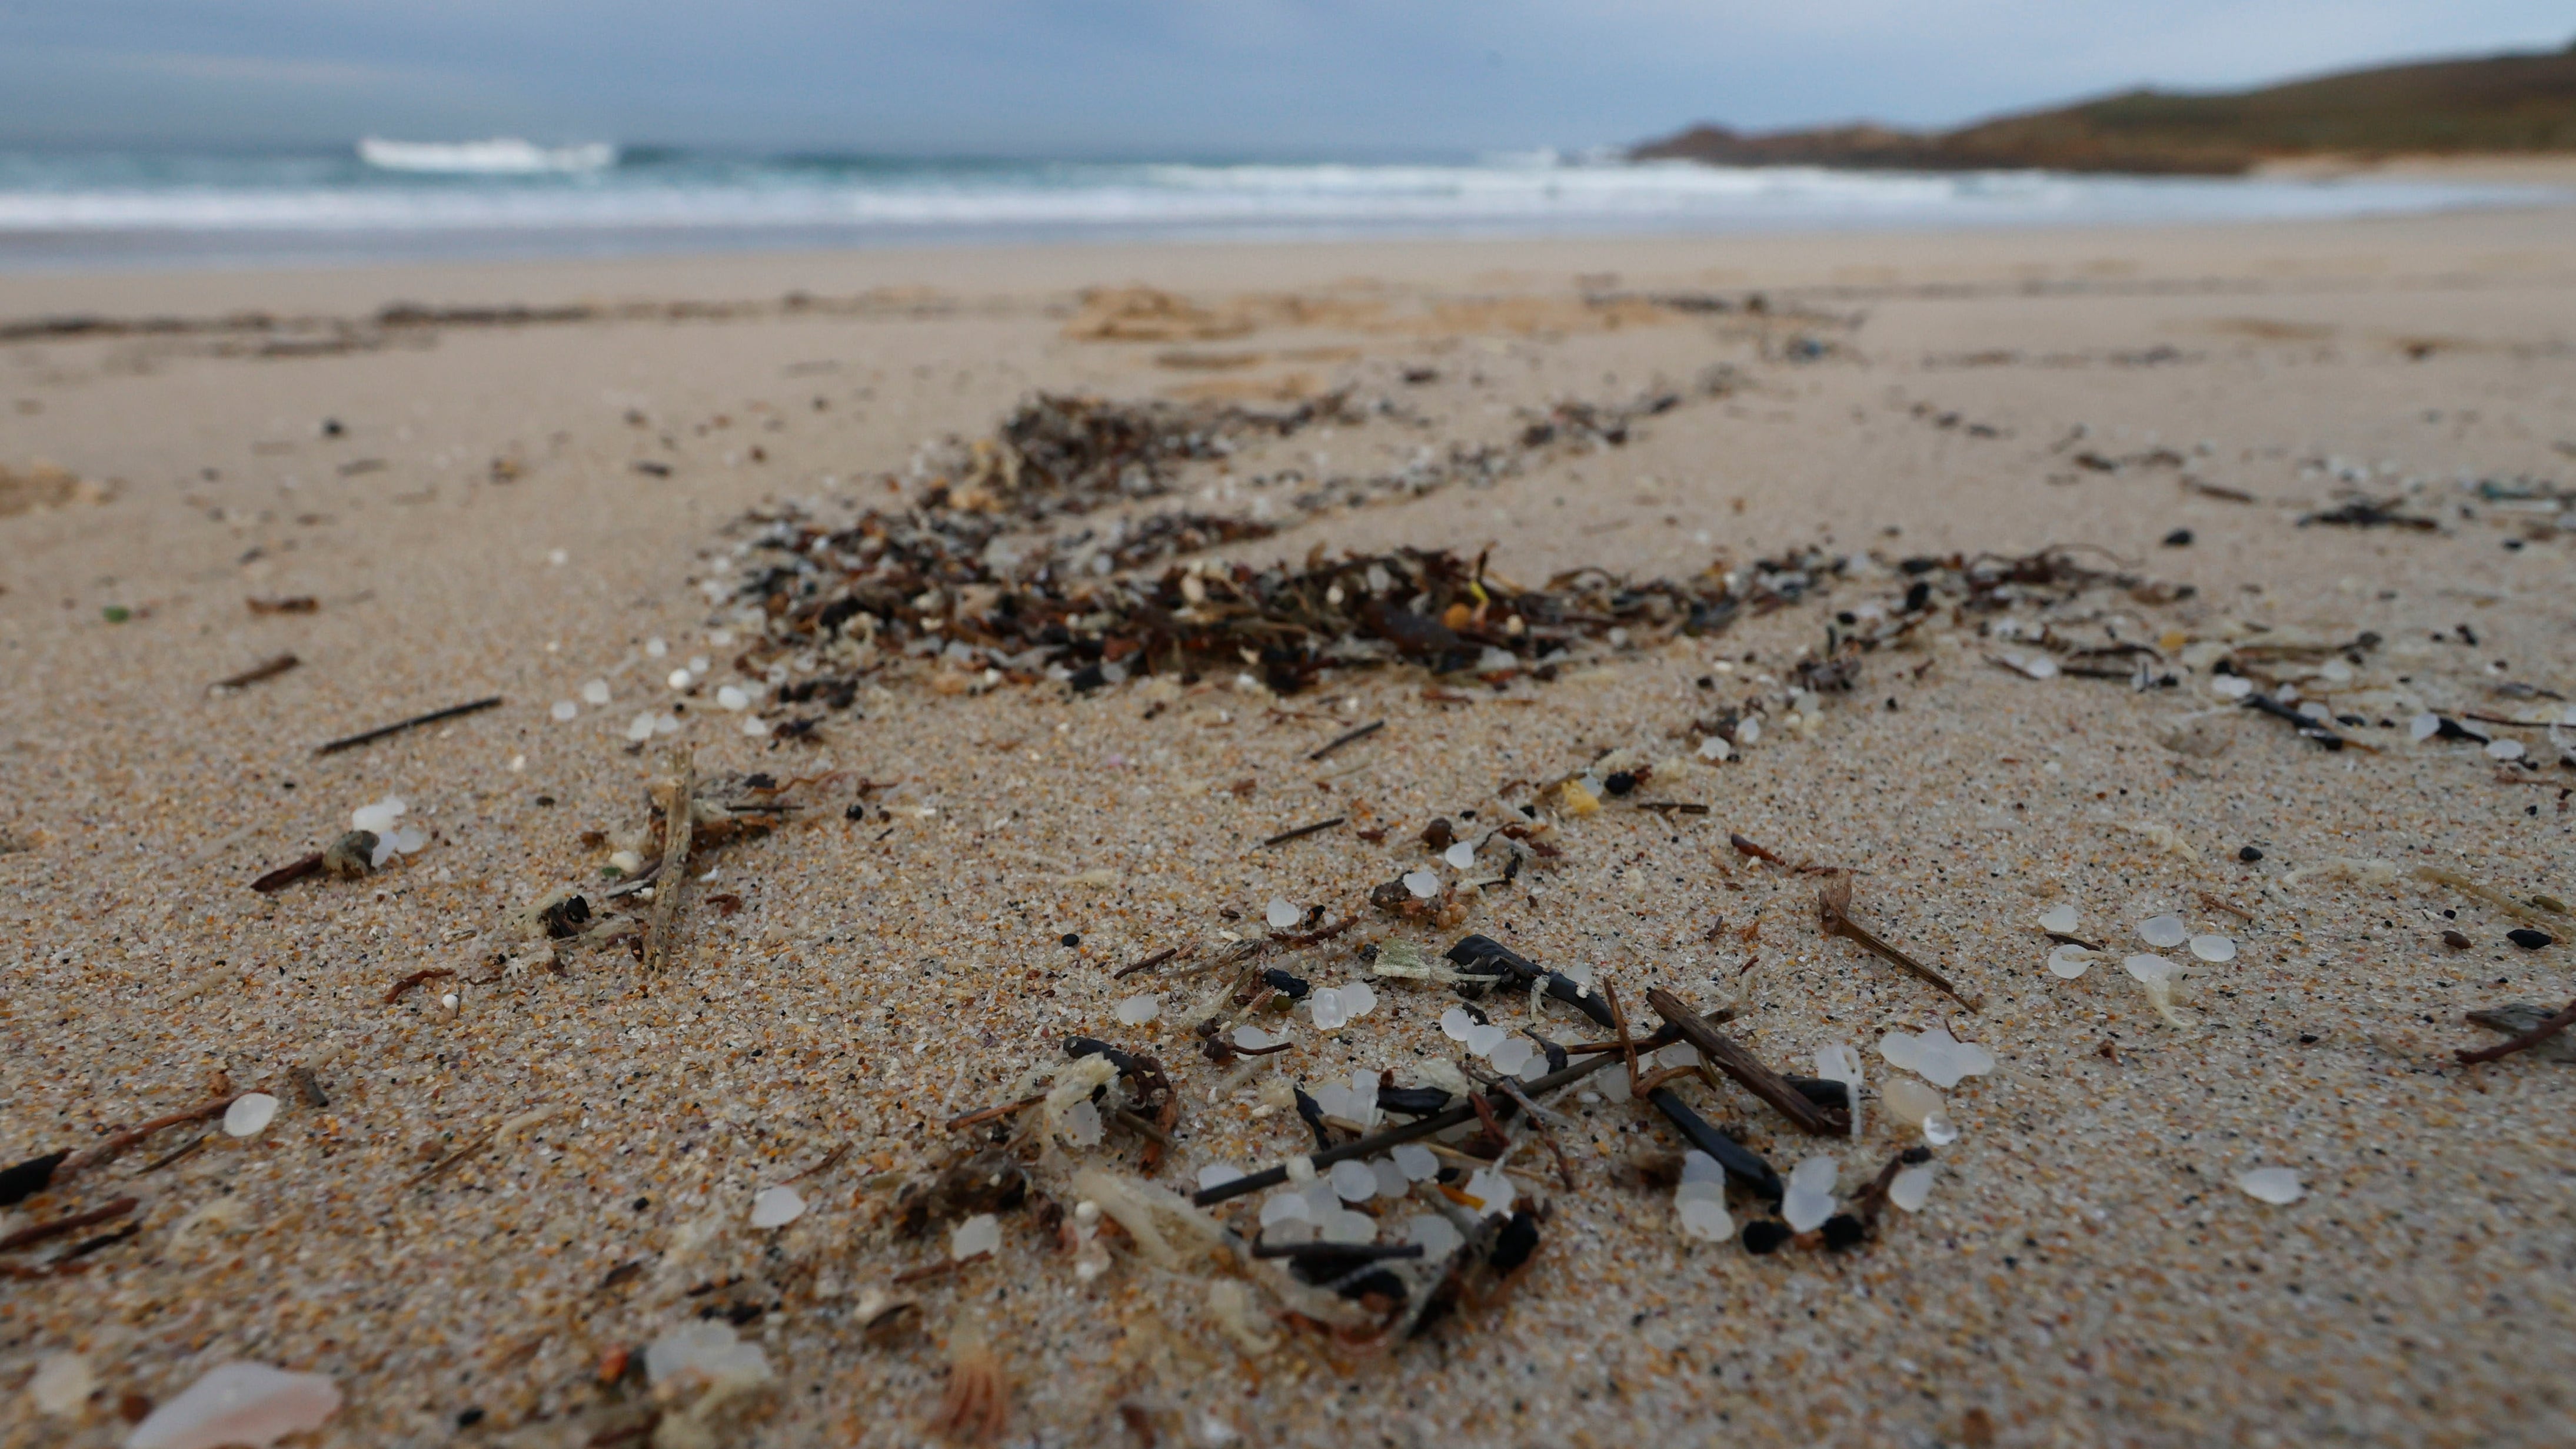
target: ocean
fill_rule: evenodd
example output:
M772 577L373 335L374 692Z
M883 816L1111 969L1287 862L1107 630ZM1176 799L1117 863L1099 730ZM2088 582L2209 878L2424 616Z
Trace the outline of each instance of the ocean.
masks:
M0 270L266 265L1023 242L1571 235L2095 225L2337 217L2521 204L2568 195L2518 186L2357 178L2312 180L2087 177L2041 173L1871 174L1804 168L1742 169L1531 155L1409 162L915 160L833 155L739 155L601 144L549 150L516 140L463 145L381 143L320 153L0 152Z

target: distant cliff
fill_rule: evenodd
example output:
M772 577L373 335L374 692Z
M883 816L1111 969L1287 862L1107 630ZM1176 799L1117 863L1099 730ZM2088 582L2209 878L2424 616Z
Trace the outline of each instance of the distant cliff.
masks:
M2409 64L2343 73L2237 93L2187 94L2144 89L2055 109L2005 116L1945 132L1914 132L1867 124L1754 135L1704 124L1632 149L1634 159L1685 159L1724 165L1936 170L2027 169L2148 174L2235 175L2265 160L2324 155L2359 157L2576 152L2576 46L2567 51Z

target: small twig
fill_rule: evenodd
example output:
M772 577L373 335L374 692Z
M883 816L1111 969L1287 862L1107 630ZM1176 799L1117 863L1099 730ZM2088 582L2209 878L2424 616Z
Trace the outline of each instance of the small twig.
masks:
M2252 912L2224 898L2205 890L2198 890L2195 895L2207 907L2233 915L2250 925L2256 920Z
M272 657L215 683L212 689L236 689L274 677L298 666L301 660L291 652Z
M1818 1136L1847 1136L1851 1125L1848 1111L1821 1107L1803 1095L1785 1078L1765 1065L1748 1049L1709 1025L1676 995L1659 987L1648 991L1648 1003L1713 1064L1748 1091L1764 1100L1802 1129Z
M1707 816L1711 808L1705 804L1690 802L1660 801L1640 801L1635 805L1638 809L1693 816Z
M0 1252L10 1251L38 1243L60 1235L121 1217L133 1211L139 1204L139 1198L129 1196L117 1199L99 1208L27 1227L0 1238Z
M656 890L642 965L647 976L657 974L668 964L671 936L684 883L685 868L694 834L694 762L688 751L677 751L671 759L677 774L664 813L664 849L659 865L663 884Z
M200 1136L181 1147L148 1163L137 1174L146 1175L172 1165L204 1149L210 1139L210 1134Z
M2458 1060L2465 1065L2474 1065L2493 1061L2531 1048L2555 1036L2576 1022L2576 1002L2571 1002L2569 1006L2520 1035L2493 1046L2472 1051L2464 1049L2457 1051Z
M851 1149L850 1144L844 1143L835 1147L822 1159L813 1166L791 1177L784 1179L781 1185L789 1184L809 1178L828 1170L846 1157Z
M320 872L325 858L323 852L314 852L260 876L251 883L251 889L264 894L272 894L301 879Z
M1611 983L1605 980L1600 984L1614 1019L1618 1048L1624 1059L1632 1100L1639 1095L1638 1053L1622 1006Z
M471 1139L467 1143L431 1165L415 1176L408 1185L417 1185L442 1176L452 1168L488 1145L495 1133L488 1130Z
M350 749L400 732L497 707L503 703L503 697L491 696L423 714L331 741L316 747L315 754L326 755Z
M222 1115L239 1094L227 1092L199 1106L153 1119L73 1155L54 1170L53 1181L56 1185L75 1173L93 1168L117 1157L166 1128Z
M1292 1258L1327 1258L1355 1263L1420 1258L1425 1251L1420 1243L1390 1244L1348 1244L1324 1242L1280 1243L1276 1244L1256 1241L1250 1248L1250 1256L1259 1259Z
M895 1275L890 1281L898 1285L908 1285L953 1273L969 1265L991 1259L992 1253L988 1250L963 1259L949 1258Z
M1330 818L1282 832L1260 842L1263 848L1273 847L1322 832L1345 823L1347 816L1336 816Z
M1791 864L1781 856L1740 833L1730 831L1729 838L1731 846L1740 854L1770 863L1785 865Z
M1310 761L1320 761L1345 746L1372 735L1385 727L1386 721L1381 719L1345 732L1309 754L1306 758Z
M389 988L383 998L384 1003L391 1004L397 1001L408 991L433 979L452 977L458 974L451 968L425 968L400 979Z
M1981 1009L1981 1000L1964 994L1941 972L1916 960L1852 920L1849 914L1851 889L1848 877L1836 879L1819 892L1819 906L1824 934L1842 936L1935 986L1973 1012Z
M1172 960L1179 954L1179 948L1166 948L1113 973L1112 980L1122 979L1128 976L1152 969Z
M1317 929L1313 932L1293 935L1274 935L1271 939L1281 946L1292 948L1305 948L1333 939L1356 925L1359 917L1353 916Z
M1013 1102L978 1110L952 1117L946 1124L948 1130L959 1130L1013 1115L1044 1103L1046 1099L1044 1093Z

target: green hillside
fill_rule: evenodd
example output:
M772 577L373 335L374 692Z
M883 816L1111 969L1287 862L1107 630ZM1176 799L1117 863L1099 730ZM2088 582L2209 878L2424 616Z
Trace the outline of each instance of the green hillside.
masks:
M1705 125L1635 148L1637 159L1679 158L1734 165L1792 164L1941 170L2033 167L2077 171L2212 174L2238 173L2263 160L2322 155L2353 156L2576 153L2576 46L2566 51L2418 63L2336 74L2237 93L2195 94L2144 89L2055 109L2005 116L1947 132L1927 133L1864 125L1750 135Z

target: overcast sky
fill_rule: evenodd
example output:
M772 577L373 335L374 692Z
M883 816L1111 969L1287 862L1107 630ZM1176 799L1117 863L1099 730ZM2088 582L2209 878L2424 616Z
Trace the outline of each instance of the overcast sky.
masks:
M1394 154L1620 143L1706 119L1759 128L1866 118L1929 126L2132 86L2223 87L2395 58L2563 46L2576 36L2576 11L2561 0L1559 0L932 0L904 5L838 0L0 0L0 140L343 144L362 132L421 139L490 136L824 147L898 153L1052 155Z

